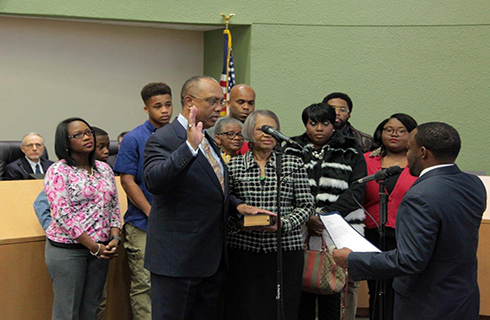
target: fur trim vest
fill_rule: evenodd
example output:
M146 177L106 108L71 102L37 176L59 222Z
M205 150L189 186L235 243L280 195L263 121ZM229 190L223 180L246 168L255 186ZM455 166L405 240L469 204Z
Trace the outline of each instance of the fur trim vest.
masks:
M338 211L353 225L358 224L361 229L364 222L364 213L358 212L351 215L350 212L358 208L357 204L353 201L352 197L344 197L342 203L336 203L339 198L349 189L354 176L363 176L366 171L364 159L356 145L355 139L336 132L325 146L320 150L314 150L313 146L306 133L292 139L304 147L303 153L299 147L291 144L286 145L284 152L295 155L302 158L308 173L309 181L312 193L315 199L316 209L316 213ZM361 191L356 193L359 203L363 201L364 190L361 186Z

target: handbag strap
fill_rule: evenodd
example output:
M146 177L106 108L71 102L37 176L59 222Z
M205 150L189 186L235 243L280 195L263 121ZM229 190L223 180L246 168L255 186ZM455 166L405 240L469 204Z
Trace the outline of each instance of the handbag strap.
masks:
M349 274L348 276L348 271L349 270L345 269L346 277L345 287L343 293L341 311L341 319L344 320L345 320L346 314L347 304L348 286L349 281L348 280Z
M310 234L308 234L305 240L304 245L304 249L306 250L310 250ZM327 247L325 237L324 239L323 233L321 236L322 240L322 244L321 251L325 252L326 250L327 252Z

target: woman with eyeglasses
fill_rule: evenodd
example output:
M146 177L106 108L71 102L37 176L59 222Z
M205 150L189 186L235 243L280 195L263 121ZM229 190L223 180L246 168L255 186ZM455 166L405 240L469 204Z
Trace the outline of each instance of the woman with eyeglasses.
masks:
M112 170L106 163L95 160L96 137L93 130L87 122L80 118L70 118L63 121L57 126L55 138L55 151L59 160L48 169L44 182L44 189L47 195L52 216L52 220L46 231L45 261L51 278L54 294L52 313L52 319L95 319L105 283L110 259L116 256L116 248L120 241L120 230L121 224L117 190Z
M276 161L278 155L274 149L277 143L275 138L261 130L262 126L267 125L279 131L279 118L270 110L256 110L249 115L245 121L243 131L245 138L251 142L251 151L233 158L228 165L230 181L230 193L250 205L277 213L276 199L279 195L281 202L282 248L283 266L283 283L282 292L286 319L297 319L297 309L299 303L303 264L303 255L301 235L301 226L313 212L313 198L309 189L307 174L299 158L289 155L282 155L281 189L278 195L277 188ZM230 213L230 225L228 229L228 246L229 268L225 298L225 319L248 320L277 318L276 298L277 242L276 244L277 222L269 226L243 226L243 220Z
M244 140L242 133L242 129L243 125L239 120L232 118L228 117L219 120L215 126L215 138L216 142L219 146L222 152L221 155L226 164L231 160L231 159L237 155L237 151L243 146Z
M385 189L389 196L388 209L388 214L386 226L385 251L394 250L397 246L395 235L395 226L397 210L405 194L417 178L410 175L407 163L407 148L410 132L417 127L417 123L411 116L402 113L398 113L391 116L380 123L376 129L374 135L374 140L377 147L373 152L368 152L364 154L367 166L367 174L370 175L384 168L395 166L400 166L404 170L399 174L388 178L385 182ZM378 247L380 238L378 229L379 221L379 186L375 181L371 181L366 184L366 191L364 203L364 207L369 214L365 221L365 235L367 239ZM393 279L386 279L386 303L384 319L393 319L394 293L392 286ZM377 296L376 280L370 280L368 283L369 289L370 315L370 319L380 319L376 306L380 302L375 300Z
M338 211L354 227L362 231L364 216L363 212L356 211L359 207L358 203L362 203L364 198L364 186L352 183L366 175L366 163L354 137L347 136L335 130L336 112L334 108L324 103L317 103L309 106L303 110L302 118L306 131L303 135L291 138L304 148L288 143L285 148L285 153L295 155L302 159L307 170L311 192L315 200L315 214L311 216L302 229L303 237L302 242L309 241L310 250L322 250L322 236L327 244L332 244L318 215L318 214ZM341 318L341 293L335 293L323 295L302 291L298 315L299 320L336 320ZM349 286L349 290L358 288L353 281Z

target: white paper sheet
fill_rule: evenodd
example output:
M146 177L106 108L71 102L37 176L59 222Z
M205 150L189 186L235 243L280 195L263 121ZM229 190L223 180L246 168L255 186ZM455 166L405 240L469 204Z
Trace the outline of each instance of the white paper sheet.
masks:
M380 250L366 239L356 230L338 213L328 213L330 214L320 215L320 218L324 225L328 234L337 248L347 247L355 252L380 252Z

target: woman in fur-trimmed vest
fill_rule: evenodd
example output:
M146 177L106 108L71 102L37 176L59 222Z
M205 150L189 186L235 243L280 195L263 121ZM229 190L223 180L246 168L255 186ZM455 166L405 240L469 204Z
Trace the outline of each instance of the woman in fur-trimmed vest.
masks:
M355 139L345 136L334 129L336 114L334 108L322 103L309 105L302 113L302 119L307 131L303 135L291 138L305 148L302 152L298 146L291 144L286 145L284 152L288 154L293 154L302 158L307 169L311 190L315 200L316 214L337 211L362 233L364 222L364 214L357 203L362 204L364 199L364 186L352 183L366 175L366 165L363 155L356 144ZM298 318L306 320L315 319L315 304L318 299L318 320L340 319L340 293L328 295L318 295L306 292L302 292ZM321 250L321 237L323 233L327 243L331 243L318 216L311 216L303 230L304 240L310 234L310 249ZM356 309L357 301L357 284L349 282L349 295L355 296L355 299L347 299L347 307Z

